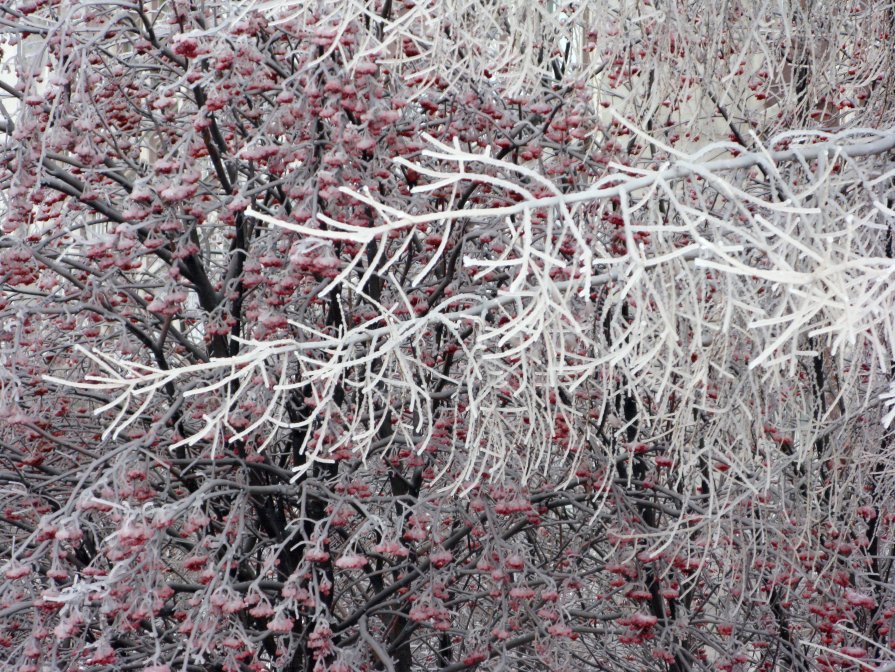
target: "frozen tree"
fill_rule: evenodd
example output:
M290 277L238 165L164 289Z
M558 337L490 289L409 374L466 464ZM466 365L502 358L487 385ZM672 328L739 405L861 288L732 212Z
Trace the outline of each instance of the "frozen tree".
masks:
M0 7L2 41L0 203L0 662L13 670L267 671L384 670L825 671L892 668L893 578L895 355L895 5L891 2L628 2L429 1L303 2L13 0Z

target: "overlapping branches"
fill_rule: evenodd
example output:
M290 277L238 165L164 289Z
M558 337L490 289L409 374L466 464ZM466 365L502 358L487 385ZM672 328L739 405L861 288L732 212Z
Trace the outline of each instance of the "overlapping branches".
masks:
M89 377L80 388L122 391L103 409L121 408L108 431L121 431L162 387L177 379L202 379L187 395L213 395L215 409L184 443L238 441L258 430L271 438L278 428L339 427L334 436L309 432L302 448L312 463L345 448L364 460L382 448L382 424L386 409L395 413L392 440L419 450L428 445L438 418L432 403L447 404L465 421L465 438L454 438L449 449L462 456L459 484L473 484L482 472L521 462L527 475L570 457L594 440L599 427L573 399L581 389L602 388L606 399L615 378L653 396L640 422L686 428L691 407L704 404L708 375L731 380L731 390L754 376L779 388L805 358L827 352L854 367L868 366L878 383L891 358L892 259L885 255L891 168L886 159L895 145L895 133L858 130L840 134L791 135L771 141L766 150L728 158L723 144L653 169L617 167L586 191L565 193L530 168L430 140L424 163L402 162L428 178L417 193L487 184L507 195L508 205L483 209L468 207L410 214L381 204L368 192L344 191L378 213L379 223L366 227L323 218L320 228L295 224L250 211L249 215L302 236L355 246L360 251L319 291L322 298L337 286L376 309L367 321L326 334L296 322L294 341L246 341L239 356L168 370L133 367L108 355L104 357L120 374ZM424 226L446 240L460 227L467 241L492 236L502 240L502 251L468 245L461 258L471 289L417 309L401 293L400 271L418 285L443 260L444 244L424 266L398 270L404 254ZM266 411L243 431L228 431L228 417L240 397L257 394L264 388ZM457 346L457 364L444 375L419 355L433 348L433 329L443 329ZM284 419L283 392L309 389L313 410L299 424ZM371 299L366 289L373 275L388 279L392 303ZM660 401L676 387L674 380L687 380L676 411ZM605 225L618 222L611 235L625 242L625 254L611 254ZM354 399L349 413L331 402L338 385ZM563 449L556 450L557 422L569 433ZM370 245L378 254L365 265Z
M705 13L705 3L487 1L284 3L87 3L58 0L0 5L0 29L14 84L3 80L0 271L0 571L0 660L37 668L273 670L433 669L828 670L854 663L869 668L891 660L893 448L880 395L891 381L892 157L891 3L729 2Z

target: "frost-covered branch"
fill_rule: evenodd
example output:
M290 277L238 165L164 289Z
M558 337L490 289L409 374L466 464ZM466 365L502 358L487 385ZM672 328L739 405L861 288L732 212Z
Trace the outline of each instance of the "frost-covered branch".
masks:
M520 462L527 481L535 471L550 469L554 458L575 460L580 448L595 440L595 426L571 400L578 391L597 384L608 398L607 381L620 376L636 389L645 379L669 381L678 376L698 383L684 393L697 405L706 391L697 381L711 372L741 380L747 369L766 379L793 375L801 360L822 352L883 367L892 355L888 329L895 263L883 254L885 182L873 167L895 146L895 132L851 131L837 135L789 136L769 142L770 149L785 141L789 149L746 153L734 158L707 158L728 148L722 144L653 170L616 167L591 188L567 194L528 167L439 143L422 153L427 163L402 163L432 180L413 189L418 193L488 184L516 201L509 205L409 214L381 204L368 193L343 190L377 212L382 223L363 226L322 218L327 228L296 224L249 210L250 216L308 239L355 246L355 257L334 272L320 297L337 287L374 309L365 321L325 335L294 321L295 339L269 342L246 339L239 356L168 370L135 369L119 359L113 363L126 373L77 384L92 390L122 389L121 395L99 410L122 407L108 431L117 433L136 418L127 405L141 396L145 403L173 379L204 379L185 395L215 397L202 425L180 443L239 441L261 428L269 443L278 428L307 430L302 448L309 458L300 472L345 450L364 461L381 448L383 413L393 411L391 440L418 451L429 445L440 416L434 410L435 389L450 391L454 412L464 417L465 437L454 437L447 448L463 465L451 480L455 488L476 482L483 472ZM368 286L375 275L397 290L403 284L396 274L405 251L425 227L442 242L424 268L411 268L414 284L425 282L434 265L444 262L445 239L470 223L475 227L472 239L500 239L500 248L469 248L462 256L463 269L482 288L415 306L399 293L388 303L370 298ZM446 374L425 359L437 328L456 343L455 367ZM236 404L245 397L264 397L265 411L243 431L230 431L227 421ZM311 409L299 423L285 419L285 393L302 389ZM614 237L624 242L624 254L610 253L604 223L616 221ZM339 386L357 399L347 412L332 401ZM843 200L840 184L858 174L864 177ZM713 194L711 203L686 191L698 183ZM553 439L558 421L568 434L560 450ZM370 248L378 249L375 261L363 268ZM687 426L684 416L671 421L672 426Z

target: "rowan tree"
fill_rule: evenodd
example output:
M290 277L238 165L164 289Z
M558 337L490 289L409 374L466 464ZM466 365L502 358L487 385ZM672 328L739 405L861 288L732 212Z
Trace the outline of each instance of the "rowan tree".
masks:
M365 1L349 3L14 0L0 7L3 52L0 281L0 655L4 669L194 671L501 670L890 670L895 603L892 570L895 295L892 284L895 211L895 6L891 2L733 1L710 9L702 2Z

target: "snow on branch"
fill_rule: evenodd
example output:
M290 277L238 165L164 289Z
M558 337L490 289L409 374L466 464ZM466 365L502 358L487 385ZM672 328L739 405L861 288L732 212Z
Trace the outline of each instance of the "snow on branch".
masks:
M711 145L667 163L639 166L610 165L605 176L583 191L567 191L532 166L424 138L429 145L418 161L396 160L422 177L404 211L365 190L341 189L378 216L367 226L323 216L303 225L249 209L247 214L262 223L288 231L306 247L335 244L352 250L321 286L317 297L369 306L370 318L323 331L292 320L293 338L275 341L241 340L241 354L166 371L98 353L88 355L106 373L70 385L115 395L97 413L119 408L106 433L116 437L172 379L196 379L187 396L213 399L201 422L177 446L209 441L220 447L261 433L260 450L275 440L279 429L302 429L303 473L312 463L352 457L366 461L392 444L423 452L436 443L451 454L442 472L457 489L514 464L528 478L560 460L574 466L577 452L608 430L624 437L623 421L605 422L613 411L605 405L616 385L647 391L654 402L642 409L641 426L689 426L693 407L710 409L709 376L728 380L731 392L745 380L783 382L806 356L823 352L885 371L891 358L895 262L883 250L892 214L886 202L895 130L786 134L756 151L730 156L730 143ZM265 409L248 425L235 429L229 419L237 401L252 397ZM460 292L433 291L429 303L409 299L412 288L448 286L461 276L466 279ZM407 250L419 246L422 235L436 236L430 258L408 264ZM503 204L479 207L463 195L484 188L501 195ZM576 392L597 389L587 399L604 399L602 408L577 405ZM286 408L298 398L306 410L289 418ZM432 207L435 193L448 195L442 207ZM678 404L662 401L674 391Z

